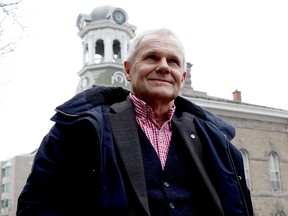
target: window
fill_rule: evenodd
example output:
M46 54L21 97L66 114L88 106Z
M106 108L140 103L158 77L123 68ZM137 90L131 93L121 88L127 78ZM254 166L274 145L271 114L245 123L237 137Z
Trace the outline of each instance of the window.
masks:
M104 41L100 39L96 41L95 48L95 52L94 63L101 63L103 60L105 52L104 45Z
M279 165L279 161L278 156L275 152L271 152L269 156L269 167L270 177L271 187L273 191L280 191L281 189L280 176Z
M283 211L279 211L274 215L277 216L286 216L284 212Z
M243 159L244 170L245 172L246 183L249 189L251 189L251 182L250 171L249 160L249 156L247 151L243 149L240 150L240 151L242 155Z
M9 183L5 183L7 184L3 184L2 183L1 188L2 193L7 192L9 192Z
M120 42L118 40L114 40L113 43L113 59L115 63L121 63L121 49Z
M3 199L5 200L1 200L1 204L2 208L6 208L9 207L9 200L7 199Z
M10 176L11 172L11 166L3 166L2 169L2 173L3 177L8 176Z

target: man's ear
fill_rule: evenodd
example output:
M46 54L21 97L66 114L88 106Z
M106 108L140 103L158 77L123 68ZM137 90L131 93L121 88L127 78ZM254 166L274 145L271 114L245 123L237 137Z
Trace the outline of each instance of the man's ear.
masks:
M180 88L182 89L184 86L186 78L187 73L185 70L182 75L181 85Z
M124 70L125 76L127 80L127 81L131 81L130 66L129 62L128 61L124 61Z

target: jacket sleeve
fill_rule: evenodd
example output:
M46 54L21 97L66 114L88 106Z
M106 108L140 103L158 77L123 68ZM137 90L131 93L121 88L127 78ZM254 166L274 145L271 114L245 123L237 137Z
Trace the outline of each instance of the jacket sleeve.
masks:
M97 141L97 136L94 128L86 125L90 125L85 120L69 125L64 125L56 123L44 138L35 156L31 172L21 193L18 199L17 212L16 216L48 216L77 215L74 206L92 206L97 207L99 190L99 177L100 173L99 162L100 158L98 154L99 152ZM93 204L90 204L91 200L85 199L88 195L92 197Z

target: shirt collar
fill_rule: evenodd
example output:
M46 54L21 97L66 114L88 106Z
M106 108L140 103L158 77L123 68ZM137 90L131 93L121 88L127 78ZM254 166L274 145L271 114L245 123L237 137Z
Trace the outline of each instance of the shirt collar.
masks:
M136 97L131 91L129 95L134 105L135 113L136 111L136 116L143 117L141 118L149 119L155 122L154 114L152 108L145 102L137 97ZM174 105L168 110L167 115L167 122L171 123L171 120L176 108L174 103Z

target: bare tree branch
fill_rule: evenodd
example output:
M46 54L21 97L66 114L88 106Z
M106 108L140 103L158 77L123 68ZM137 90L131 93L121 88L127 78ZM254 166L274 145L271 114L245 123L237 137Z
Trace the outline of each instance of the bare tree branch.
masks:
M23 35L25 28L22 24L20 18L17 13L18 7L22 0L15 1L11 2L4 2L0 0L0 57L2 57L9 53L13 52L15 50L17 43L21 38Z
M20 39L24 36L24 32L25 28L22 23L23 22L20 15L19 10L19 5L23 0L0 0L0 66L4 62L7 55L15 50L17 46L16 46ZM0 73L0 85L1 91L0 100L0 104L2 104L4 100L2 94L3 93L2 89L10 82L7 78L8 72L6 72L5 67L3 69L1 66Z

